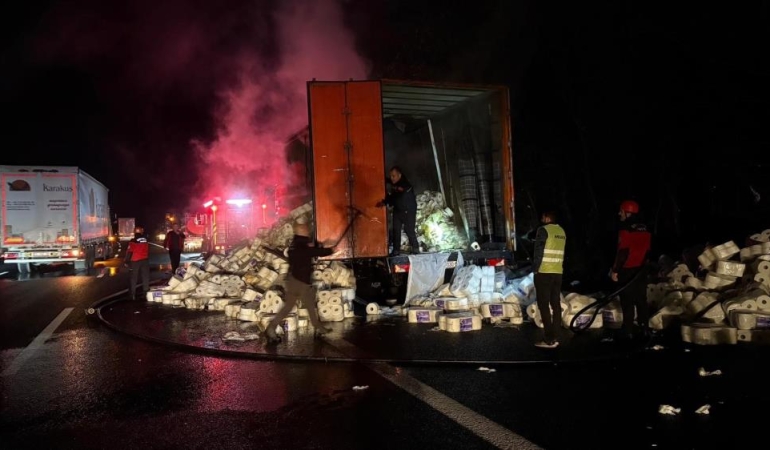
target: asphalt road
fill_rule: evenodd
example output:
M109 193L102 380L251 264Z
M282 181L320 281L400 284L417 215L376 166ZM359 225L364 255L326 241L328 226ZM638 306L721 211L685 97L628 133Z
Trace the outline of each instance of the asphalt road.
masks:
M86 317L84 311L96 300L126 288L128 272L109 269L118 265L117 260L92 273L48 272L20 280L6 274L0 281L0 448L9 449L225 449L260 448L313 449L434 449L541 448L551 449L724 448L749 447L764 425L762 406L770 396L762 386L770 373L770 359L764 347L683 347L672 340L665 349L603 363L494 368L496 372L481 371L475 366L445 366L338 363L269 362L220 358L193 354L123 336ZM155 249L152 278L166 278L163 253ZM671 416L658 414L661 403L681 408L680 414ZM721 375L700 376L698 369L721 370ZM710 415L695 414L696 408L710 404ZM159 321L152 326L174 327L180 324Z

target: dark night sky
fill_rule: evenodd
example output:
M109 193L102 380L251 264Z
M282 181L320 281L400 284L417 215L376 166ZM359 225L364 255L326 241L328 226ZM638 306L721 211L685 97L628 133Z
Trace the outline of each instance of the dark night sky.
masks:
M588 241L614 217L617 202L625 197L640 199L663 242L691 243L709 239L736 238L770 227L769 139L766 130L768 103L768 5L659 7L647 2L569 2L567 7L531 1L482 0L467 2L355 1L339 1L358 53L369 63L369 76L509 84L512 90L517 223L522 229L532 225L531 210L554 204L566 215L568 224ZM261 69L268 72L282 59L276 47L278 28L270 13L281 2L236 0L226 2L137 0L128 5L92 0L16 3L15 9L4 9L1 57L4 144L2 164L79 165L111 188L112 210L120 215L137 215L145 219L169 209L186 206L187 192L197 185L197 163L190 141L214 139L220 90L234 80L234 61L245 52L260 55ZM326 60L334 61L335 53L331 48Z

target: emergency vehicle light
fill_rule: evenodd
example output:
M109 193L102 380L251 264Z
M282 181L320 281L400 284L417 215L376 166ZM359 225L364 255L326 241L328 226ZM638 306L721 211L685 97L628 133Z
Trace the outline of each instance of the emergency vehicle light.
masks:
M228 204L239 206L239 207L248 204L252 203L252 199L229 199L225 201Z

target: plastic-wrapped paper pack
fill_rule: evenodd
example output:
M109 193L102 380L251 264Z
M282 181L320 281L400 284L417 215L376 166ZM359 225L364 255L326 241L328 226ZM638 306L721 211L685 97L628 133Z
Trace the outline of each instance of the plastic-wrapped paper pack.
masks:
M715 260L726 260L739 253L741 251L733 241L728 241L723 244L715 246L711 250L712 254L716 257Z
M743 274L746 267L745 264L733 261L717 261L716 272L721 275L725 275L733 277L741 277Z

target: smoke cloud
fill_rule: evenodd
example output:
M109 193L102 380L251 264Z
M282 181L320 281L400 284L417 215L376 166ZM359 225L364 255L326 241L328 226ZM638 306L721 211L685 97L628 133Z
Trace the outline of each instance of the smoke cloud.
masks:
M87 145L76 144L80 161L66 160L67 164L79 164L111 188L112 210L122 215L141 217L149 223L162 219L164 212L183 208L199 210L203 202L212 197L249 196L257 202L265 201L266 190L302 182L287 167L284 142L307 124L306 80L366 79L369 64L356 52L355 38L346 26L342 0L233 0L226 2L206 2L137 0L125 3L77 0L55 3L41 12L38 27L29 33L29 55L22 68L10 74L21 106L44 102L48 107L34 109L35 123L47 130L39 145L60 148L64 143L51 129L88 139ZM57 164L52 155L26 162ZM47 90L39 89L43 80Z
M192 144L200 159L197 192L203 193L205 198L219 197L224 198L249 197L258 203L274 203L273 192L304 188L304 182L289 168L285 147L288 138L307 125L306 82L312 79L329 80L363 79L367 77L368 63L356 52L354 36L344 26L343 10L338 0L295 0L281 2L279 9L273 12L276 57L274 61L257 51L246 51L238 58L236 82L220 92L220 103L215 116L217 131L215 138L209 141L194 140Z

